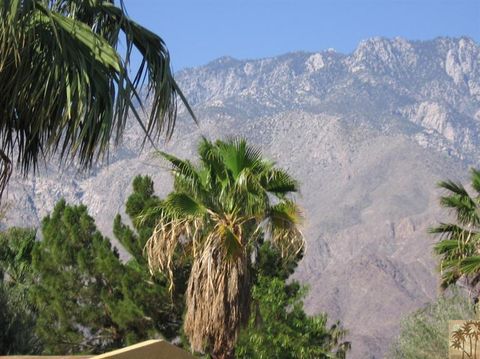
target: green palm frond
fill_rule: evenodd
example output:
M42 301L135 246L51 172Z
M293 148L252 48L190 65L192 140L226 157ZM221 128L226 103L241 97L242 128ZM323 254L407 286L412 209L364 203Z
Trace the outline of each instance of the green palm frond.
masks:
M235 139L227 142L217 141L216 145L218 149L219 154L222 158L223 166L229 171L230 175L236 178L247 165L246 148L247 146L244 140Z
M266 189L270 192L274 193L277 195L281 195L294 192L298 192L298 182L289 175L285 170L276 168L272 168L265 172L265 173L261 180L264 187Z
M193 186L197 186L201 184L201 181L196 168L190 161L186 160L182 160L176 157L161 151L157 152L169 162L171 166L171 170L175 177L180 177L187 180L187 179L191 181Z
M201 161L208 173L215 174L215 176L211 176L210 180L215 181L213 180L224 179L226 175L226 170L224 165L222 156L220 155L218 147L208 140L203 137L199 144L198 149L198 153Z
M123 133L129 112L133 115L145 132L145 139L153 140L163 133L169 138L175 125L178 96L194 118L192 111L174 80L170 67L170 57L162 39L126 16L123 3L116 7L113 1L36 0L24 1L0 0L0 117L0 151L3 167L0 183L7 184L11 161L17 163L25 174L37 168L39 160L51 154L59 154L62 160L76 160L81 166L88 167L107 154L112 139L118 142ZM148 120L143 122L139 111L147 111L138 92L142 88L149 99ZM130 60L134 52L140 53L140 67L132 69ZM126 51L121 55L117 48L121 40L125 45Z
M435 227L429 228L429 233L434 234L436 234L444 236L457 236L462 233L466 231L466 229L455 224L447 223L440 223L439 225Z
M442 240L434 245L434 249L437 254L447 254L450 256L457 251L461 254L461 242L460 244L458 240Z
M216 147L218 148L218 152L222 159L223 165L229 172L235 180L246 167L253 171L257 171L262 167L263 163L260 149L252 146L248 146L245 140L241 138L234 138L224 142L222 141L216 141Z
M456 213L459 223L464 224L476 225L480 223L480 219L478 215L476 200L472 199L466 190L461 184L450 181L443 181L438 184L440 188L447 189L450 193L446 196L442 196L440 199L440 203L443 207L453 209ZM475 179L475 176L471 177Z
M447 196L441 197L440 202L443 207L448 208L454 210L457 217L458 223L465 225L477 225L480 223L480 219L477 212L477 206L473 200L469 197L461 197L457 195Z
M453 194L458 195L462 197L469 197L468 193L462 184L449 180L445 180L447 181L441 181L437 183L438 187L446 190L452 193Z
M268 224L268 228L272 236L272 242L281 249L282 255L296 255L303 250L305 245L303 236L299 229L299 225L303 218L302 213L297 204L290 200L285 200L269 208L270 212Z
M460 271L463 273L467 274L471 274L480 272L480 256L476 255L477 256L470 256L460 261L459 266Z
M474 190L480 195L480 171L474 168L471 168L470 173L471 171L471 183Z
M479 207L478 199L471 197L463 185L450 181L441 181L438 186L448 191L447 195L441 197L440 202L442 206L455 212L456 218L456 223L441 223L436 227L429 229L430 233L440 236L441 240L433 246L436 254L440 256L440 268L442 280L442 286L445 288L454 283L462 277L466 277L469 284L480 272L480 224ZM471 173L472 187L476 190L480 189L480 172L472 168Z
M200 218L207 213L205 207L197 202L191 197L186 194L182 193L176 193L174 192L169 194L163 205L166 210L168 214L174 218L185 219L191 219Z

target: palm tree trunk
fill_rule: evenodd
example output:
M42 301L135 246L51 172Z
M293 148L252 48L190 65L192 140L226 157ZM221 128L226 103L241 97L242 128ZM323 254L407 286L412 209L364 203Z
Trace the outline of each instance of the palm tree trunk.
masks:
M234 358L234 348L239 330L247 323L250 312L250 294L251 282L249 270L249 258L246 254L235 259L226 258L219 246L212 246L204 249L202 254L194 260L186 294L187 310L185 316L184 328L193 350L202 351L206 343L212 354L212 358L227 359Z
M234 350L232 349L230 350L227 351L229 352L223 352L216 354L218 353L213 353L212 356L213 359L234 359L235 357Z

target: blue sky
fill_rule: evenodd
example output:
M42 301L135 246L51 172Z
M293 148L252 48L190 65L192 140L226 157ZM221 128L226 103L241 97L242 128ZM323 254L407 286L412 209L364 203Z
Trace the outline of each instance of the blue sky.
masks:
M293 51L318 51L330 48L346 53L353 51L360 40L374 36L396 37L401 36L410 39L430 39L440 36L470 36L480 43L480 0L124 0L128 12L131 17L161 36L166 42L171 54L174 70L201 65L219 57L227 55L242 59L273 56Z

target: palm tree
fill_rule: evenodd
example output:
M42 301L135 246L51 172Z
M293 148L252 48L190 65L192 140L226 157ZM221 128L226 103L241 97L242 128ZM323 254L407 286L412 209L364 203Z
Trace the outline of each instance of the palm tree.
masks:
M440 267L442 282L442 287L446 288L452 284L456 283L460 280L464 281L472 291L480 281L480 171L473 169L471 171L471 185L476 194L472 197L461 184L450 181L441 181L438 186L450 192L445 196L441 197L440 202L442 206L451 210L455 213L456 219L456 223L440 223L437 227L430 229L430 233L440 235L441 240L435 245L434 250L440 257Z
M185 99L174 80L170 67L170 57L163 40L128 17L122 2L116 7L114 0L0 0L0 197L9 179L13 164L17 164L25 174L36 170L39 160L51 154L58 154L62 160L74 160L84 167L90 167L94 161L107 154L111 139L119 140L124 130L128 114L132 113L142 127L148 140L161 134L171 135L176 119L176 100L178 94L193 116ZM139 93L140 89L151 99L148 121L143 122L137 109L144 109L143 100ZM138 53L141 59L138 68L131 68L132 53ZM124 49L118 50L120 41L124 45Z
M283 256L296 255L305 247L303 237L298 227L301 217L300 209L288 195L297 191L297 182L283 170L275 167L274 163L264 160L259 150L247 145L244 140L234 140L211 142L203 138L198 149L200 160L199 166L162 152L163 157L170 163L174 177L174 189L155 211L160 217L154 233L147 243L146 248L150 269L168 272L171 284L175 268L174 258L180 254L192 257L192 268L186 291L186 312L184 329L194 351L210 351L214 358L233 358L234 346L240 328L246 324L250 310L251 271L262 236L269 238L274 246L280 249Z

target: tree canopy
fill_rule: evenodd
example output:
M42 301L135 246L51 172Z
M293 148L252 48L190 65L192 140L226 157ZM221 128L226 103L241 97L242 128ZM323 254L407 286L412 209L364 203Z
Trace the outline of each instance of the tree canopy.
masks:
M32 259L35 281L32 290L32 300L39 310L36 322L36 329L43 343L45 353L56 354L101 353L162 335L168 338L175 337L180 326L178 314L174 309L166 285L149 275L146 261L137 262L135 250L131 253L132 259L124 264L120 259L117 250L112 247L109 239L103 236L97 229L85 206L69 206L62 200L55 207L52 213L43 219L42 224L43 239L35 245Z
M345 358L350 348L350 343L344 340L347 332L338 322L330 326L327 325L327 314L308 316L305 312L303 306L303 299L307 292L307 288L301 286L297 281L287 280L293 272L302 256L300 253L297 257L282 258L278 250L265 240L260 246L254 271L255 275L255 282L252 292L252 303L253 309L247 327L241 331L235 350L236 357L240 359L273 358L277 359L316 358Z
M41 342L35 332L37 310L30 300L30 290L33 283L34 275L31 265L32 253L35 243L36 235L35 230L20 228L12 228L0 233L0 355L27 354L39 354L42 349Z

